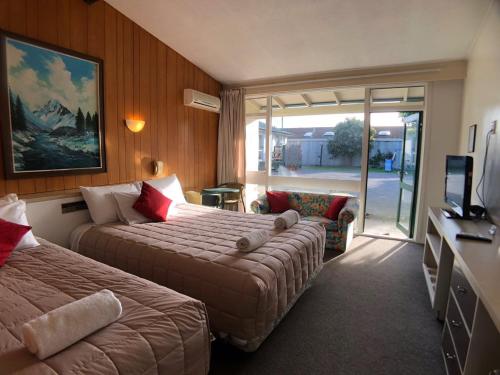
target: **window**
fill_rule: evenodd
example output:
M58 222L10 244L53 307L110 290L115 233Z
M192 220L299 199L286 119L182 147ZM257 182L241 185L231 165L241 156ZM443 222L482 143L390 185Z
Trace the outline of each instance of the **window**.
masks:
M271 155L272 164L271 175L301 178L339 179L350 180L359 180L360 174L364 113L328 114L307 115L295 116L277 116L273 110L272 144Z
M364 123L364 89L345 89L336 91L331 90L313 91L301 94L289 94L273 97L271 151L271 175L294 178L345 180L360 180L360 173L362 142Z
M246 101L247 137L246 145L247 171L247 183L270 187L277 189L309 191L328 193L339 192L359 194L361 174L361 156L364 122L364 88L349 88L351 89L310 91L305 93L286 93L269 97L248 97ZM268 99L273 105L268 109ZM266 119L271 121L268 125Z

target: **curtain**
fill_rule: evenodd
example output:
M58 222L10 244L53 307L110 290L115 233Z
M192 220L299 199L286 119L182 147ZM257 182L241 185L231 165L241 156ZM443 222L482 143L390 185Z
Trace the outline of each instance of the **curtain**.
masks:
M245 94L243 89L232 89L221 91L221 108L219 120L218 143L217 178L219 184L233 182L245 183Z

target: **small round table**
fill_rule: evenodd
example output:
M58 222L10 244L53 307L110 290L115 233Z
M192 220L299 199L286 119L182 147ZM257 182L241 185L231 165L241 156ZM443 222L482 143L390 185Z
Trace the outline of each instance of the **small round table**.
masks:
M220 208L224 209L224 195L228 193L238 193L241 191L240 190L236 188L220 187L216 187L214 188L207 188L202 190L201 194L204 195L219 195L221 198L221 204Z

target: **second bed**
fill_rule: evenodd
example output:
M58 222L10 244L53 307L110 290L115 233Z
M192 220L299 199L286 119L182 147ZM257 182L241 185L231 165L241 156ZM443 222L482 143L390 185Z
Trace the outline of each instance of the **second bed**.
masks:
M202 301L206 304L212 331L246 351L255 351L310 284L322 268L325 239L325 229L317 223L303 221L284 231L273 230L273 217L226 211L188 204L181 204L176 207L176 212L167 222L127 225L115 223L78 228L74 235L72 247L81 254L168 287ZM271 231L271 239L265 245L250 253L238 252L235 245L238 238L255 229L266 229Z

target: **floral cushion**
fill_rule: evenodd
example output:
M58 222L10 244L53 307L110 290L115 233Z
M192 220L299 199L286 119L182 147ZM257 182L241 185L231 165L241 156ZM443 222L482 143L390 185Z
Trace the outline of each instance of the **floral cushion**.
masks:
M335 196L331 195L324 194L300 193L292 192L289 197L290 203L291 208L296 210L303 216L322 216L326 213L331 202Z

